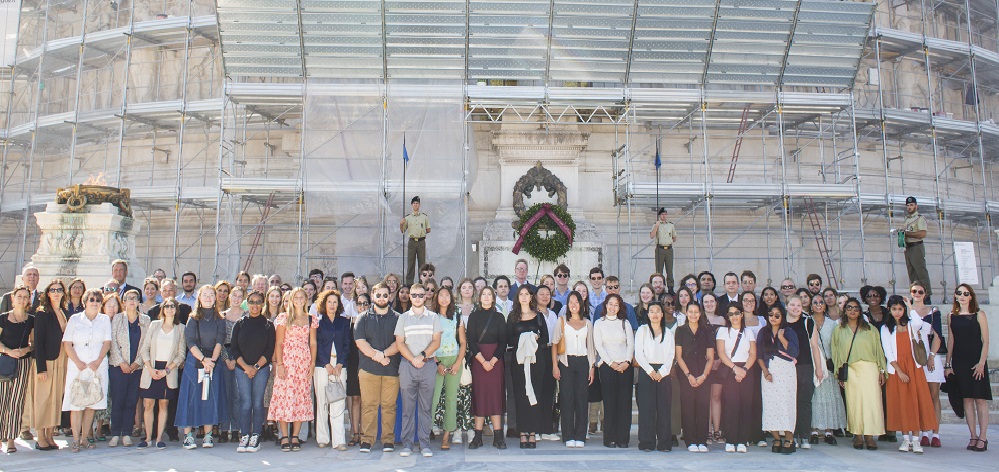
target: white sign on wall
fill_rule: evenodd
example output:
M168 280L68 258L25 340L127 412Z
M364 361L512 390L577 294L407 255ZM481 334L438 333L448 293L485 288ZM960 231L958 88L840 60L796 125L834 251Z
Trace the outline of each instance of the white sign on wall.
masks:
M20 10L21 12L21 0L0 0L0 28L2 28L0 39L2 43L3 67L11 67L15 62Z
M980 283L974 244L973 242L953 242L958 275L958 283L965 283L974 286Z

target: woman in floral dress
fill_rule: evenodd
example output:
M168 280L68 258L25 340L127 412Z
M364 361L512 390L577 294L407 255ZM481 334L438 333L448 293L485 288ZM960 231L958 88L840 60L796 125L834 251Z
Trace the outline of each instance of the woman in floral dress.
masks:
M279 422L281 448L283 452L300 450L299 433L303 421L310 421L314 419L312 404L312 377L317 351L316 330L320 321L308 313L308 297L302 288L295 288L289 293L291 302L287 312L279 314L275 321L276 335L274 362L276 377L273 387L273 392L268 413L268 420Z

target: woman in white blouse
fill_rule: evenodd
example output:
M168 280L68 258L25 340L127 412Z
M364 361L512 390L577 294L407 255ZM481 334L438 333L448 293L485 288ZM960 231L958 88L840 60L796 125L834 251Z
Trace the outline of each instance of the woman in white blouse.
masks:
M610 294L605 298L602 317L594 324L594 344L599 357L598 363L604 406L605 427L603 440L606 447L627 448L630 438L632 411L632 389L634 376L631 362L634 355L634 334L622 311L625 302L618 294Z
M635 359L642 371L638 376L637 398L639 406L639 449L650 453L653 449L666 452L672 450L672 387L670 375L675 357L675 346L673 333L665 324L662 304L653 302L648 305L647 324L640 326L635 336Z
M66 378L66 393L63 400L62 410L70 412L73 441L70 446L71 452L79 452L83 438L84 426L88 427L92 424L95 411L107 408L108 378L108 353L111 347L112 330L111 319L106 315L99 312L104 299L100 289L90 289L83 295L84 311L70 318L63 335L63 345L69 359ZM99 379L102 390L101 398L97 402L87 405L77 405L73 403L72 384L80 375L87 381L95 376ZM95 448L95 444L83 441L83 445L90 449Z
M727 434L726 439L725 451L745 453L747 449L746 445L751 438L754 421L753 392L755 386L749 373L756 359L755 332L744 325L745 311L740 302L728 305L725 326L718 328L716 336L716 351L722 364L717 372L723 379L724 430Z
M593 338L594 328L587 315L588 304L579 293L570 290L565 308L566 314L555 323L552 354L553 376L559 383L559 398L560 404L562 438L568 448L581 448L585 445L588 408L588 385L592 384L594 377L594 367L596 360L596 351Z

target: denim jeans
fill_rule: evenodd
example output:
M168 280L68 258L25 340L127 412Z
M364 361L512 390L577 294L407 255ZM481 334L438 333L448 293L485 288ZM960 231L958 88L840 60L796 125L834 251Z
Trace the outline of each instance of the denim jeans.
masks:
M270 373L270 366L261 369L251 380L241 368L237 367L235 375L239 396L239 429L242 434L246 435L259 434L266 419L266 414L263 404L264 393Z

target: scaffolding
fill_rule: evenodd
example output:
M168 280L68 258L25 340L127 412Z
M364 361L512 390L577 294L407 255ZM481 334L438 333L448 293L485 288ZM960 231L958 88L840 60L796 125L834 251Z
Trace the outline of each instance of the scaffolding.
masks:
M489 203L475 200L472 186L494 171L488 137L505 125L519 124L545 131L569 125L591 134L586 167L600 173L610 196L587 210L605 237L604 261L635 289L651 271L653 253L647 233L656 203L669 208L682 238L675 273L752 269L766 282L818 272L832 285L851 290L869 282L897 289L907 283L901 254L887 232L901 223L904 197L915 194L932 226L927 246L934 288L954 286L953 241L975 241L982 283L998 274L991 215L999 211L993 169L999 150L999 32L996 0L883 0L871 3L810 0L522 0L508 2L478 0L325 2L309 0L137 0L117 3L94 0L24 0L16 65L0 76L2 159L0 195L0 286L9 286L38 243L33 214L54 198L55 189L101 173L113 184L131 188L136 216L146 229L137 242L144 269L226 278L240 271L304 275L310 268L380 274L401 269L404 248L395 226L404 204L399 162L405 135L412 156L435 156L411 169L408 190L440 200L447 240L434 251L450 275L476 273L468 249L496 213ZM662 181L657 189L652 163L656 141L662 143Z

